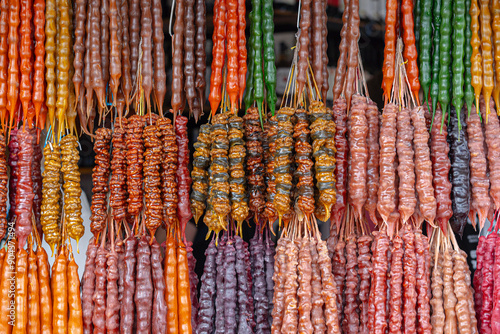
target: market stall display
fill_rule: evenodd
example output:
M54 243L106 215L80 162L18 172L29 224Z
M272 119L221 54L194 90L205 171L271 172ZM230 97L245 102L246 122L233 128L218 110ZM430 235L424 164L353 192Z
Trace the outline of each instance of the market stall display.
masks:
M500 202L500 122L497 114L500 92L500 12L497 0L386 1L384 60L381 68L384 105L380 111L369 91L361 56L362 26L359 0L345 1L331 108L328 75L328 17L326 0L302 0L297 7L297 32L284 93L278 105L274 5L271 0L215 0L212 25L207 24L207 6L204 0L183 0L172 3L169 23L172 29L171 84L167 82L164 17L167 12L159 0L33 0L0 0L0 236L6 240L0 251L0 332L11 333L397 333L489 333L498 330L500 310L497 221ZM91 242L80 242L86 231L82 215L79 161L80 132L92 138L94 155L90 224ZM208 229L203 276L197 277L194 245L186 236L190 219ZM465 252L459 249L455 234L462 236L468 221L478 230L477 266L472 279ZM206 112L209 121L200 125L190 158L190 117L198 123ZM207 32L213 41L210 86L206 92ZM84 277L79 278L74 246L86 254ZM325 241L320 232L320 224L329 224L331 234ZM51 254L44 252L42 239L50 246Z

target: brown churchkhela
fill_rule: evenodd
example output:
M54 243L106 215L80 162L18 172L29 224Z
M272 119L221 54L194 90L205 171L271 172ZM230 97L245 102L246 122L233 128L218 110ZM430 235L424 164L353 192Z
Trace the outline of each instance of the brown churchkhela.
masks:
M411 126L410 111L406 108L404 108L397 113L397 137L396 146L399 165L397 170L399 178L399 205L398 209L402 217L403 222L406 222L413 214L417 203L417 199L415 195L415 183L414 160L414 152L412 146L406 144L413 141L413 127Z

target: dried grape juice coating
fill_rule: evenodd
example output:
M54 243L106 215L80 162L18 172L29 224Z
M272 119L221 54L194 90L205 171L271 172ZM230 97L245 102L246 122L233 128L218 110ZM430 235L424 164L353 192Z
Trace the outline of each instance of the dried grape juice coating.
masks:
M453 216L451 197L450 197L452 186L448 176L451 165L448 157L449 149L446 139L447 132L445 123L441 125L440 121L442 117L441 111L438 107L435 113L434 124L431 131L431 158L433 166L433 181L437 205L436 214L436 219L442 231L446 231L448 220Z
M470 165L471 155L469 151L468 144L467 125L466 121L467 113L465 107L460 114L460 121L457 117L457 114L452 106L450 118L451 117L448 127L448 136L447 138L450 149L449 155L451 166L449 177L452 184L452 190L451 195L453 215L450 221L451 226L455 232L462 236L469 215L471 198ZM459 122L461 125L461 129L459 129Z
M351 107L348 119L349 141L349 155L350 167L348 170L348 200L355 211L355 215L360 219L363 215L362 210L366 201L368 196L367 189L367 171L368 155L367 138L369 129L366 115L367 105L366 98L354 93L352 97Z

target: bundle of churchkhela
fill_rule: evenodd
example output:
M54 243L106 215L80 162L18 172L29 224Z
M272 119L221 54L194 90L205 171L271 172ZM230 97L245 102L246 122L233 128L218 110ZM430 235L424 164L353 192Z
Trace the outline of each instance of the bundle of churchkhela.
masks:
M327 4L325 0L301 0L296 46L281 105L277 107L273 0L252 0L247 51L245 0L214 1L213 59L208 99L211 111L208 123L201 125L189 170L188 117L181 115L186 108L197 122L204 112L206 80L206 5L204 0L175 1L171 7L172 51L171 118L163 110L167 92L162 1L158 0L76 0L73 6L68 0L0 0L0 238L7 238L0 251L0 328L0 332L117 333L367 333L500 332L500 247L496 221L500 204L500 122L497 115L500 92L500 1L472 0L418 0L387 0L382 88L385 102L382 114L368 95L358 42L360 37L359 0L345 1L332 109L328 108ZM82 295L73 249L83 235L77 127L77 115L82 129L94 141L95 165L92 175L91 240L87 246ZM479 238L477 265L472 288L466 255L459 249L453 232L462 235L468 220L482 229L488 219L491 227ZM191 218L208 226L210 242L201 278L196 277L192 244L185 239L186 227ZM49 244L56 261L51 271L41 240ZM322 241L318 222L330 222L330 238ZM158 229L165 229L166 239L164 246L155 239ZM253 236L245 236L246 224L255 229Z
M361 247L356 268L356 252L349 249L349 241L352 249L354 243L347 238L347 244L339 241L334 249L335 239L329 242L333 258L333 268L338 287L344 287L344 294L339 292L339 305L343 306L342 323L347 331L358 322L352 320L353 308L352 287L359 287L359 302L354 308L359 307L360 326L367 324L369 332L377 332L389 328L389 332L405 329L425 332L440 328L445 331L455 328L462 330L474 330L475 322L470 275L465 254L459 250L449 223L454 213L452 209L451 194L463 196L458 190L452 193L452 182L456 183L456 173L463 169L468 170L468 153L465 147L453 148L450 161L449 155L450 149L447 139L451 142L454 136L464 136L465 128L459 131L456 117L450 123L456 133L449 138L440 106L436 108L432 117L425 107L415 106L410 83L406 78L403 56L402 42L398 40L395 62L394 80L392 86L393 94L383 110L380 134L380 187L378 191L377 211L383 221L375 220L380 230L374 233L371 258L372 270L367 314L361 302L364 298L366 289L362 282ZM421 228L423 221L427 222L427 237L422 234ZM356 276L349 272L353 268L360 271L359 278L352 283ZM456 221L464 220L457 213ZM451 176L451 183L449 177L452 165Z
M202 158L201 153L210 154L210 163L208 172L197 168L193 170L194 187L191 197L192 209L195 213L197 220L205 206L205 202L198 199L206 199L206 205L207 210L204 217L204 222L209 228L209 232L213 231L217 234L221 231L226 229L227 221L229 216L237 222L240 229L243 221L247 219L249 213L246 195L244 163L246 152L243 140L243 119L235 115L231 116L225 112L214 116L210 129L210 147L206 143L208 138L207 134L202 132L200 140L204 140L202 152L201 144L195 143L197 152L195 159L195 164ZM210 182L205 182L203 178L197 175L202 174L204 178L208 178Z
M191 206L196 222L204 213L204 222L209 229L209 233L214 232L213 238L206 252L206 259L201 284L196 332L201 333L211 333L213 329L234 333L250 333L256 331L270 332L270 316L272 308L274 246L270 238L269 229L262 234L265 201L264 196L265 185L264 180L263 149L260 141L262 132L257 108L251 108L244 119L228 112L214 115L211 125L202 125L195 147L192 176L193 180L193 190L191 194ZM250 246L241 238L243 221L253 217L257 226L254 238L250 242ZM245 183L248 179L248 197ZM248 175L245 179L245 164ZM247 138L246 148L244 138Z
M25 54L26 62L21 61L20 70L26 75L24 92L20 85L19 98L27 111L19 130L11 129L9 164L11 168L11 195L25 192L23 203L11 204L12 218L16 223L16 236L21 249L29 237L28 253L18 250L17 261L22 263L23 256L27 256L29 265L27 280L27 297L28 318L16 328L35 332L48 330L72 332L80 332L82 320L78 267L73 256L70 238L76 240L77 246L85 231L82 216L79 159L75 104L76 100L72 78L74 73L72 48L73 44L72 29L74 18L71 4L67 1L62 2L50 1L23 2L20 10L21 54ZM47 256L41 245L42 235L56 257L50 278ZM40 132L27 134L27 128L35 125L40 129L49 128L44 142L40 139ZM37 264L30 260L36 242ZM26 159L30 160L31 170L27 173ZM21 118L13 115L11 119L18 123ZM35 286L36 272L40 283ZM28 141L32 142L31 147L25 147ZM31 75L33 79L32 85L28 85ZM29 45L34 42L31 51ZM42 160L44 165L41 173Z
M392 236L400 218L404 224L411 218L420 226L424 220L433 224L436 218L436 197L443 191L442 187L433 187L433 181L431 155L438 154L445 154L447 160L447 152L442 151L435 153L435 149L444 149L440 146L429 149L429 136L423 107L411 107L415 104L413 97L405 83L406 73L403 66L398 64L394 81L395 93L383 109L380 133L380 187L378 191L377 209L383 221L388 224L388 234ZM398 42L397 62L402 59L402 43ZM441 136L441 140L447 147L446 135L435 131L434 133ZM436 169L437 173L446 174L446 182L449 168L449 159L447 170ZM446 202L440 207L444 212ZM408 146L407 142L413 142L413 146ZM447 195L449 200L449 189Z
M268 316L269 301L266 286L266 278L264 262L265 257L270 261L273 257L269 240L265 249L260 227L256 228L255 238L251 242L250 251L247 243L241 238L242 224L249 216L249 209L245 183L245 163L246 149L244 145L244 127L242 118L228 113L215 114L211 125L202 126L195 148L192 176L193 180L193 190L191 194L191 207L196 221L204 214L204 222L214 235L206 253L206 259L201 284L198 312L196 318L196 333L211 333L213 329L235 333L245 333L252 332L257 328L269 329ZM260 217L251 195L255 218ZM260 127L256 107L255 120ZM257 268L252 271L251 264ZM220 231L228 231L221 235Z
M61 171L65 198L63 218L67 224L67 234L78 241L84 233L83 222L80 217L80 197L79 172L76 163L79 157L78 152L72 148L78 139L74 136L76 115L73 111L74 95L68 77L72 75L71 60L71 19L69 2L61 2L57 7L54 1L36 1L32 4L28 1L5 1L1 4L0 51L0 119L2 123L2 132L8 136L0 138L3 159L2 194L4 207L1 234L5 236L7 214L6 209L7 182L6 149L7 143L9 148L8 164L10 168L9 197L9 220L15 227L19 248L24 248L27 238L32 234L32 218L35 222L40 237L44 234L52 248L61 241L62 224L59 220L60 213L58 199L62 195L59 182ZM42 192L40 130L45 128L47 117L49 126L48 141L58 147L63 145L64 165L59 159L51 167L57 170L57 190ZM51 152L53 147L50 143L43 148L48 152L49 147ZM45 179L44 184L52 181Z
M79 158L77 137L75 133L74 91L69 79L72 75L71 32L72 20L70 2L40 1L2 1L1 6L0 41L0 117L3 134L0 138L0 236L7 239L0 252L2 267L0 277L1 295L5 303L0 310L0 331L7 333L14 332L38 332L42 331L77 332L81 329L81 319L80 282L69 239L79 240L85 231L81 217ZM51 274L47 255L42 246L43 236L57 256ZM41 137L41 132L47 125L48 131L45 142ZM45 157L43 177L41 170L42 156L42 144Z
M0 117L3 133L10 132L12 128L17 128L21 120L25 128L33 128L44 129L48 115L52 126L57 115L62 130L67 110L68 114L67 120L70 128L74 129L74 120L73 113L67 108L74 99L68 78L71 72L70 64L71 30L70 32L71 19L68 1L62 2L56 8L55 1L14 1L3 1L1 5L0 50ZM58 42L56 46L56 33L58 37Z
M88 247L83 284L83 324L85 331L118 331L124 333L151 331L156 333L165 332L167 328L175 328L183 332L191 332L195 318L191 309L191 300L195 305L197 280L194 272L195 262L190 245L186 243L184 233L185 227L191 216L188 191L191 181L187 169L189 162L187 131L187 117L177 116L173 125L170 119L154 114L132 115L127 119L116 118L114 131L104 128L97 129L94 150L96 154L96 166L93 172L93 192L91 210L91 230L94 236ZM164 266L160 246L154 237L156 230L164 225L167 236Z
M150 246L150 239L144 235L144 228L140 237L129 235L125 240L121 240L120 235L111 237L115 232L114 226L110 224L110 242L106 246L106 235L102 235L100 244L96 244L96 239L91 239L87 252L87 256L83 281L83 293L82 297L83 311L83 326L84 332L101 331L117 331L123 333L131 333L135 330L142 331L164 332L167 325L167 301L165 288L166 284L163 271L160 245L154 239ZM190 326L190 314L181 318L183 324ZM157 320L152 322L152 317Z
M75 7L74 52L72 81L76 98L76 106L82 129L93 131L95 118L99 110L99 124L109 111L113 110L120 117L135 103L135 109L146 106L150 112L152 105L151 99L158 110L162 113L164 100L167 89L166 82L163 23L161 1L135 1L97 0L95 1L77 1Z
M175 15L175 22L173 26L172 55L172 89L171 106L174 114L183 111L187 104L189 115L194 117L197 122L203 112L205 101L205 89L206 53L205 49L206 31L206 13L205 2L201 0L176 1L172 10ZM245 48L244 32L245 28L245 5L240 9L238 1L238 11L236 15L236 2L226 8L231 11L233 27L231 28L236 29L236 20L238 20L238 29L243 29L243 48ZM158 29L156 37L161 34L161 44L157 47L162 49L163 41L163 31ZM231 30L235 37L241 35L241 30L237 35L235 30ZM224 47L224 36L222 36L222 47ZM158 1L160 10L162 1ZM213 52L215 60L215 42ZM162 110L160 106L160 115ZM214 23L216 18L214 15Z
M419 78L419 69L417 59L417 51L415 34L415 30L420 31L415 29L414 10L414 5L413 1L405 0L400 3L397 1L391 0L386 2L385 33L384 61L382 70L383 74L382 86L385 103L387 104L391 98L393 90L394 79L397 75L396 72L399 66L397 62L398 44L400 39L403 46L403 55L409 88L412 93L417 105L420 105L419 100L420 83ZM421 1L417 7L418 11L423 12L422 7L427 13L433 6L425 5L426 1ZM447 8L447 13L451 15L451 2L450 0ZM425 31L425 36L430 33L431 29ZM441 3L438 3L434 8L439 8ZM425 25L423 19L421 25ZM422 33L421 37L425 37ZM426 95L425 100L428 100Z
M335 137L337 144L337 199L331 218L330 236L327 243L328 254L332 261L332 271L335 281L339 324L344 332L368 332L369 304L369 297L372 286L372 255L371 250L372 238L366 224L365 210L374 222L378 222L376 212L378 180L378 108L368 97L361 96L367 94L366 87L363 93L364 79L357 75L353 77L346 76L344 87L351 86L355 88L355 92L342 89L334 103L333 115L337 122L337 133ZM343 15L351 18L357 14L351 14L352 7L356 8L357 4L350 2ZM349 114L345 97L347 93L351 94ZM355 54L356 63L354 69L356 73L360 64L359 55ZM355 29L354 25L347 28L347 20L344 29Z
M45 156L43 177L42 179L41 224L45 241L51 246L52 250L62 241L62 227L60 222L62 218L67 224L67 235L78 242L84 233L83 219L81 217L81 200L80 173L78 165L79 157L77 136L69 134L61 138L60 142L49 143L45 146L44 151ZM37 156L41 158L41 153Z
M253 66L245 99L248 107L242 128L241 118L223 111L232 110L231 99L223 98L222 113L213 116L211 125L202 127L195 148L191 203L196 220L205 213L204 222L215 235L206 252L207 259L201 281L200 302L197 331L201 333L222 330L230 332L297 332L299 328L311 331L315 322L319 330L340 332L332 271L326 243L320 239L314 215L316 210L321 219L327 220L335 199L334 169L335 165L335 125L329 112L321 100L321 90L314 85L314 73L307 68L310 20L300 31L304 36L305 54L298 51L292 69L301 66L305 71L302 75L308 83L298 90L298 74L290 75L283 106L275 113L268 96L268 117L262 116L263 90L260 66ZM241 230L241 222L252 217L257 225L255 237L250 240L249 252L238 234ZM265 230L264 219L271 224L277 219L284 229L274 256L269 230ZM261 47L254 24L260 18L258 13L252 12L251 46ZM301 7L302 19L311 20L311 1ZM315 5L318 17L323 17L324 3L319 0ZM320 20L316 37L327 37L322 29L325 22ZM246 185L237 178L245 176L244 162L246 162ZM260 53L251 52L261 62ZM236 302L236 282L240 291ZM317 169L315 187L313 166ZM242 139L246 139L246 151L242 145ZM250 195L241 197L242 191L246 191ZM273 94L272 88L268 88L266 94ZM244 198L244 203L249 207L242 206L240 198ZM253 3L253 10L258 10L257 3ZM320 61L325 60L320 52ZM222 230L229 231L220 236Z
M487 123L485 119L488 111L482 95L479 102L480 115L476 113L475 106L472 104L472 110L467 123L467 131L469 135L469 147L471 154L471 173L472 195L471 210L472 214L478 213L480 228L484 228L485 216L490 222L490 227L479 238L477 249L477 264L473 279L475 307L478 331L497 331L499 322L498 301L498 289L500 285L498 277L497 263L500 258L497 259L497 235L498 225L497 220L498 214L496 202L497 192L496 179L496 173L493 169L497 160L497 145L499 130L499 121L495 112L493 98L490 99L490 114ZM480 149L478 143L482 143Z
M354 219L354 215L349 208L348 213L350 219L341 226L341 230L337 233L337 229L335 227L331 229L331 234L327 241L328 256L332 259L332 273L335 282L338 317L340 327L343 332L348 333L361 332L368 333L369 303L370 290L372 282L372 246L373 238L365 222Z
M80 280L76 263L69 244L59 245L59 250L51 271L47 254L41 245L41 241L35 228L33 234L28 238L27 249L19 248L16 252L17 242L13 239L9 240L7 247L0 250L0 258L2 262L2 269L0 277L1 296L6 303L0 308L0 312L3 317L0 323L1 330L5 333L25 331L30 333L43 332L67 332L78 333L82 331L82 307L80 295ZM12 280L15 275L15 284L13 285Z

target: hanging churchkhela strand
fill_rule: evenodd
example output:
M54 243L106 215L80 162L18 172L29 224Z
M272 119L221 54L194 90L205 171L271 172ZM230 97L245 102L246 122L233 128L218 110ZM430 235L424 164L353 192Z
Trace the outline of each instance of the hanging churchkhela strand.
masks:
M188 169L189 162L187 117L180 115L184 107L182 103L183 75L191 75L185 84L197 88L194 103L187 103L197 118L201 115L203 96L198 93L205 85L200 71L204 71L204 48L194 48L195 39L204 44L204 28L205 4L194 3L178 3L175 8L177 18L174 27L173 119L167 118L163 113L166 85L163 25L161 3L157 1L105 1L77 5L77 26L81 29L76 35L74 84L79 90L76 106L80 121L92 134L95 116L99 116L98 126L112 124L111 128L101 127L96 130L94 148L98 168L93 172L95 198L92 203L92 230L94 236L88 249L84 277L82 315L84 332L100 331L139 332L166 332L168 328L176 331L191 332L197 323L195 262L185 235L186 225L192 216L189 198L191 179ZM157 229L166 228L167 241L165 259L155 236ZM198 187L200 203L208 197L208 178L202 173L194 178L196 183L207 179L206 187ZM195 157L194 164L204 171L210 158L209 146L200 152L207 160L201 162ZM183 73L183 56L190 58L184 62L190 69ZM201 214L193 201L193 211L198 218ZM195 24L194 17L198 12L202 21ZM93 90L98 104L94 105Z
M111 210L104 209L102 226L94 225L95 237L87 252L84 290L91 298L83 298L82 311L85 329L119 330L126 333L138 329L163 333L169 325L169 320L176 312L172 307L172 300L184 316L177 317L176 326L190 332L197 322L192 320L191 303L193 288L197 284L193 271L192 249L184 240L184 229L186 218L178 208L184 195L176 185L183 183L184 174L177 171L186 167L178 161L178 151L185 159L187 143L185 123L174 128L170 120L154 114L133 115L128 119L119 120L114 130L100 128L95 146L99 168L103 168L103 177L96 171L93 176L102 182L103 178L110 178L109 188L94 188L94 192L102 191L105 199L109 194ZM155 238L155 231L163 224L167 229L167 249L164 266L159 244ZM138 200L142 193L146 199L146 206ZM183 122L183 116L178 116L176 122ZM151 321L153 317L164 320ZM178 283L180 288L171 288Z

